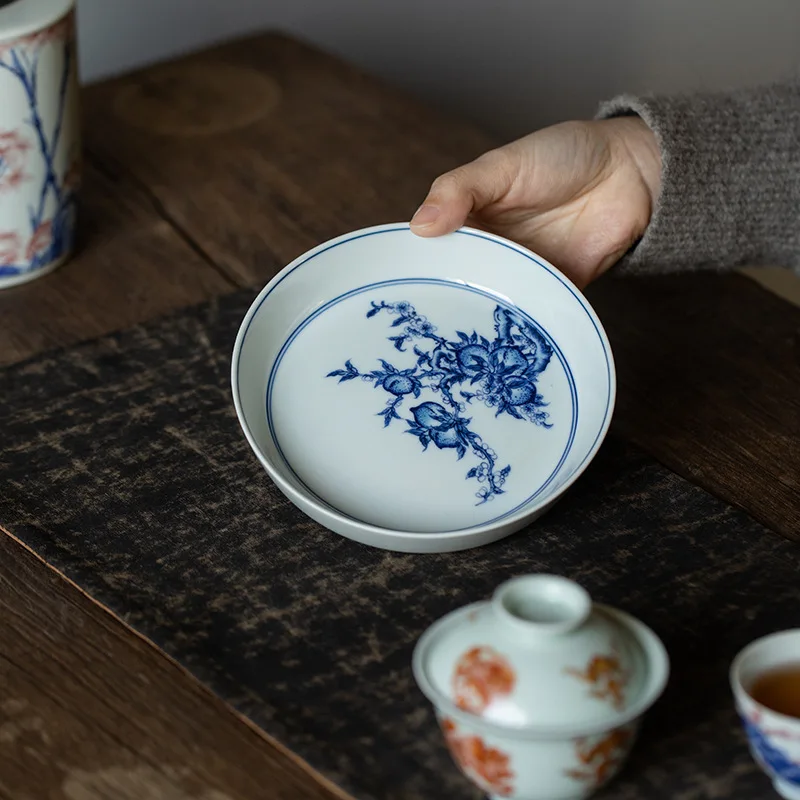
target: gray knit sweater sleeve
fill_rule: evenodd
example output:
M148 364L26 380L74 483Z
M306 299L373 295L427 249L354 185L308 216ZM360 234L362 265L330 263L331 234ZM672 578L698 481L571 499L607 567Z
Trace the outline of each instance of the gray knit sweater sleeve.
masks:
M800 267L800 81L794 80L765 87L681 96L621 96L601 105L598 118L637 113L653 130L660 145L663 163L661 192L650 223L642 239L619 264L617 269L658 272L703 268L731 268L739 266L778 266Z

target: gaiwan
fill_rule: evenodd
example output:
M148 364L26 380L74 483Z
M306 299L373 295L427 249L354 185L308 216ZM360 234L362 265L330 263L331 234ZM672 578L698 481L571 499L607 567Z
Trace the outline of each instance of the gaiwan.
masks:
M259 294L244 318L235 343L232 364L232 387L235 406L245 437L272 480L298 508L330 530L368 545L407 552L438 552L464 549L494 541L522 528L544 512L580 477L604 439L613 413L616 386L613 357L602 325L585 298L558 269L533 253L498 237L466 228L437 239L419 239L402 223L357 231L321 245L285 267Z
M620 770L634 744L641 717L661 695L668 679L668 657L660 640L648 627L624 612L593 603L584 588L564 577L536 574L512 579L498 586L491 599L458 609L433 624L419 639L413 658L413 672L419 687L431 703L453 759L465 776L493 798L521 800L583 800L613 778Z

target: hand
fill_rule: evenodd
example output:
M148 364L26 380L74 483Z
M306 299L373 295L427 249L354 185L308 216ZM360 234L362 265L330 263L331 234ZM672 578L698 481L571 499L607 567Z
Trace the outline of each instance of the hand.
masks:
M439 236L467 224L509 238L543 256L582 288L611 267L644 233L660 190L661 158L654 134L639 117L621 117L600 121L564 123L546 128L486 154L436 179L410 226L420 236Z

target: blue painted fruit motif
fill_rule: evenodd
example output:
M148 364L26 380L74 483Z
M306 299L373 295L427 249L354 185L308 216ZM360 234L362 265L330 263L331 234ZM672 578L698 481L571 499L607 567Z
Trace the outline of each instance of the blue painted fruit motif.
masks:
M406 422L405 432L415 436L426 451L430 444L441 450L455 450L459 461L469 453L478 462L466 472L466 478L482 484L476 494L480 505L505 492L503 487L511 471L511 464L498 468L498 455L471 426L472 419L464 414L472 403L481 403L495 411L495 416L503 415L547 429L552 427L544 399L537 389L537 380L547 367L553 355L553 347L540 331L514 311L497 305L493 312L494 337L490 339L477 333L456 332L457 339L450 340L437 334L437 328L408 302L373 301L365 317L372 318L383 312L393 318L390 327L397 332L387 337L398 353L409 353L409 344L415 361L412 367L401 369L385 359L377 359L381 367L363 373L348 358L343 368L330 371L326 377L337 377L339 383L360 379L389 394L384 408L377 413L387 428L396 420ZM398 413L407 397L419 398L423 389L432 391L441 401L426 401L409 408L411 416L404 418Z

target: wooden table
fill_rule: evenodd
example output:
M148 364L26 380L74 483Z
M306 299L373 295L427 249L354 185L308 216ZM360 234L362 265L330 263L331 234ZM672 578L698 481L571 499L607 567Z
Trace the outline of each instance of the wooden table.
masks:
M409 218L434 176L483 152L495 143L477 130L425 108L338 61L285 37L265 34L88 88L83 96L86 166L82 250L70 264L47 278L0 294L0 365L6 365L244 287L260 287L283 265L318 242L358 227ZM232 710L176 664L9 535L0 537L0 798L87 800L334 798L345 794ZM639 445L673 470L745 510L780 535L800 539L800 311L742 275L706 275L602 280L589 293L609 332L618 362L620 393L613 433Z

